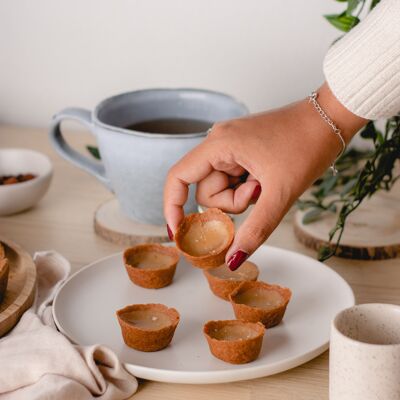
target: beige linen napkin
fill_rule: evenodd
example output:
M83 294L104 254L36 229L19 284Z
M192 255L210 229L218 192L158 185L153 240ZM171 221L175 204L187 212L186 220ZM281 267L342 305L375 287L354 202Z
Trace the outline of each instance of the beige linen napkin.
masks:
M109 349L101 345L85 346L73 345L66 337L56 330L51 312L51 306L56 290L66 279L70 272L70 263L58 253L51 251L36 253L34 257L38 275L38 287L35 305L24 314L14 329L6 336L0 340L0 400L26 400L53 399L84 400L91 399L112 400L125 399L131 396L137 390L137 380L125 370L115 354Z

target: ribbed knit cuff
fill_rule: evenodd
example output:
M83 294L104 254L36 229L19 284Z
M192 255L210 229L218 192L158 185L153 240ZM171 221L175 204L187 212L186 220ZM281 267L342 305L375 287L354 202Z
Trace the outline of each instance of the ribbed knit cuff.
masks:
M357 115L371 120L393 116L400 112L400 0L382 0L368 16L357 26L331 47L324 60L324 72L326 80L335 97L348 109Z

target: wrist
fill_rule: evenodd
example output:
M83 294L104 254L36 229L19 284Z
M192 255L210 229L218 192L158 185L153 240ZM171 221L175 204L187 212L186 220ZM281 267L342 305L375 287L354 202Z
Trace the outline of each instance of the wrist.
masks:
M341 131L341 134L347 145L353 137L353 136L369 121L354 114L341 104L336 98L330 89L326 81L318 90L318 102L324 111Z

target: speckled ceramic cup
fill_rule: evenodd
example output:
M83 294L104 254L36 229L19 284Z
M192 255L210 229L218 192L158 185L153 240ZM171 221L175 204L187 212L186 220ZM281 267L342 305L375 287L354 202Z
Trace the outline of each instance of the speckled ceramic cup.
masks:
M330 363L329 386L330 400L400 400L400 306L388 304L362 304L347 309L339 313L332 322L330 349Z

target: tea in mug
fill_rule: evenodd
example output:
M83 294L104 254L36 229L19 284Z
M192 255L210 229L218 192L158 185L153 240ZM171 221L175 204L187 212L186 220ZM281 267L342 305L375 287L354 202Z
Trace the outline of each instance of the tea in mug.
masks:
M148 133L171 134L185 134L206 132L214 123L209 121L203 120L194 119L174 118L164 118L162 119L156 119L139 122L131 124L125 127L125 129L142 132Z

